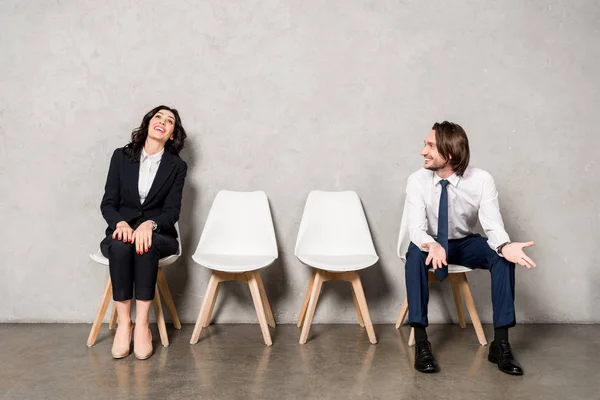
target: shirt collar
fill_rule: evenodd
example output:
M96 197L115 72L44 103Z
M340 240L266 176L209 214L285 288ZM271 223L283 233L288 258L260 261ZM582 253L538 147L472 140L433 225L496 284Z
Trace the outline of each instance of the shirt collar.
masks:
M448 180L452 186L456 187L460 181L460 177L455 173L454 173L449 177L445 179ZM434 186L438 185L438 184L442 179L442 178L438 176L435 172L433 172L433 176L434 180L433 179Z
M150 156L146 152L144 148L142 148L142 152L140 156L140 162L142 162L149 158L151 162L160 162L162 158L164 152L164 148L158 153L155 154Z

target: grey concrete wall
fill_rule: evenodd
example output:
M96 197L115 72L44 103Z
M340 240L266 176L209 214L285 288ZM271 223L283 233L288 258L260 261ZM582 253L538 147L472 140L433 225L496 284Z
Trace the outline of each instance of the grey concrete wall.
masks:
M305 198L310 190L356 190L362 199L381 261L362 274L373 321L380 323L394 322L405 294L403 266L395 254L407 176L421 166L420 145L434 121L449 119L463 124L471 139L473 165L489 170L496 178L504 219L513 240L537 240L530 254L540 266L535 270L518 269L516 305L519 322L600 322L600 279L598 249L600 215L598 159L600 29L598 1L519 1L486 2L458 1L203 1L2 1L0 5L0 214L1 221L0 321L92 321L109 271L88 258L97 247L106 226L98 209L112 149L124 145L145 112L161 102L179 108L190 137L183 157L189 164L181 223L185 253L180 262L166 272L182 320L195 321L210 273L190 260L217 190L265 190L271 200L281 259L262 273L278 322L295 322L310 274L292 255ZM357 321L348 285L327 282L314 321L336 323ZM216 310L218 322L256 322L248 290L233 283L223 287ZM433 286L429 318L434 322L457 320L448 284ZM482 320L491 321L490 281L487 271L468 274Z

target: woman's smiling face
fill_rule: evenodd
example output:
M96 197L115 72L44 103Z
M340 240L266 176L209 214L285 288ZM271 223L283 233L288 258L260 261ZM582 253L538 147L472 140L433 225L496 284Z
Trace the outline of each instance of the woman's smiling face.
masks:
M151 118L148 128L148 136L165 144L168 139L172 139L174 131L175 125L175 118L174 114L170 111L164 109L159 111Z

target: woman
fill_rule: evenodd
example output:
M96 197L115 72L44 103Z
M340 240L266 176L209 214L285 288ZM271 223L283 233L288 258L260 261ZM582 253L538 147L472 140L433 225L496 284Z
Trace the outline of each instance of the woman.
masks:
M135 284L136 311L134 339L134 353L137 359L147 359L153 354L152 337L149 329L148 314L155 292L159 259L176 253L178 249L177 234L174 226L179 218L183 188L188 165L178 157L187 136L177 110L164 106L158 106L144 116L141 125L132 132L131 142L124 147L115 150L111 160L104 194L101 204L101 212L108 224L106 235L100 246L102 254L109 259L109 267L118 318L118 325L112 348L112 357L123 358L129 355L133 328L130 313Z

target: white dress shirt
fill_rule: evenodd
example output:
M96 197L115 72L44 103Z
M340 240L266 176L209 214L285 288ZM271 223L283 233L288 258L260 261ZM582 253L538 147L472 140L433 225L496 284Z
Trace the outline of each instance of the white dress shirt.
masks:
M500 245L510 240L504 228L502 217L499 210L498 193L492 176L487 172L481 169L469 167L461 178L454 174L446 179L451 183L447 186L448 196L448 232L450 240L463 238L474 233L478 218L488 238L488 245L495 250ZM439 207L441 191L440 178L435 172L423 168L411 175L408 180L406 190L406 196L410 238L413 243L420 247L425 243L434 242L437 235Z
M138 187L141 205L143 204L146 198L154 180L164 152L164 149L160 152L150 156L142 148L142 152L140 156L140 165Z

